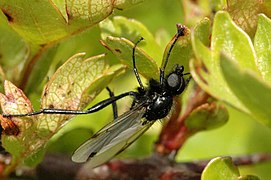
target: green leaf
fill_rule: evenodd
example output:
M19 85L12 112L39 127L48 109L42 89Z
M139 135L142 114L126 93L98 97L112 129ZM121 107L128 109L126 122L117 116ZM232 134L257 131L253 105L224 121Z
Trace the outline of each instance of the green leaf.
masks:
M108 36L103 43L105 47L112 51L112 53L118 57L121 61L123 63L127 65L131 68L133 68L132 59L132 50L134 46L134 44L130 41L124 38L121 38ZM159 72L158 67L156 63L149 55L144 52L141 48L137 47L135 52L136 66L140 74L142 74L146 79L154 78L158 79L159 75Z
M85 32L72 37L67 40L57 44L53 46L52 45L44 46L37 50L33 56L28 58L28 60L24 64L24 76L20 75L20 85L24 85L24 93L33 95L35 93L36 97L41 94L43 88L48 80L48 77L52 77L54 73L60 65L64 63L68 58L77 53L84 52L88 55L85 56L95 55L98 52L104 52L104 47L100 45L101 44L97 41L101 40L99 36L100 32L97 26ZM37 107L37 103L35 103L34 106ZM114 64L110 60L110 64ZM31 47L32 52L34 48Z
M227 85L220 71L220 67L219 67L217 62L218 60L208 48L204 46L202 42L193 34L192 35L192 42L193 48L197 59L193 59L190 64L191 73L194 79L200 86L202 88L211 95L217 99L221 100L228 103L229 104L233 104L236 108L245 112L249 112L248 111L231 91Z
M191 112L191 113L185 121L185 125L192 131L194 132L202 130L208 130L212 129L217 128L228 122L229 116L227 109L224 106L214 102L209 104L207 103L200 106Z
M262 13L259 17L257 29L256 34L254 40L254 44L257 55L257 65L261 74L264 80L271 81L271 41L270 43L271 35L271 20L263 14Z
M84 142L92 136L94 132L88 127L76 127L63 132L61 129L61 133L59 133L55 136L59 136L57 138L54 136L50 141L48 144L48 148L47 151L52 152L59 152L67 154L72 155L73 151L77 148Z
M244 175L246 176L242 176L238 177L238 180L260 180L260 178L256 176L252 175Z
M56 0L52 1L44 1L26 0L22 1L12 0L4 0L0 2L0 8L5 15L12 28L26 40L34 44L47 44L64 38L73 34L78 33L94 25L109 16L115 8L125 9L143 1L141 0L136 1L132 0L100 1L98 0L89 1L85 0L65 1Z
M135 6L135 5L140 3L144 1L145 0L115 0L114 3L115 7L118 9L131 8L129 7Z
M3 18L0 18L0 51L1 56L0 58L1 62L1 66L8 69L13 67L17 65L21 62L26 59L26 55L28 50L28 48L26 44L22 39L22 38L17 35L5 22ZM0 13L0 17L2 16L1 11Z
M250 38L239 28L231 21L228 14L224 12L220 12L215 16L212 39L212 51L203 45L199 38L194 35L192 39L193 41L193 47L198 61L194 60L191 64L193 77L199 84L202 88L216 98L224 101L242 111L247 113L260 122L270 127L271 124L269 118L271 115L269 109L270 104L265 99L269 99L270 89L270 84L262 80L256 64L257 59ZM268 46L268 33L264 33L263 27L259 27L258 37L254 39L258 44L258 52L263 52L263 47ZM261 72L266 63L265 57L269 55L260 56L262 60L258 60L257 64ZM268 28L267 22L262 17L259 23L265 23L264 30ZM199 60L202 60L207 70L205 70ZM222 53L228 56L220 56L221 51ZM268 76L268 72L263 72Z
M29 48L28 46L23 40L13 29L8 26L8 23L6 23L5 18L2 12L0 10L0 60L1 64L0 71L0 78L1 76L0 85L1 89L3 88L3 84L4 80L8 79L13 80L17 79L16 80L20 78L20 74L18 68L23 64L20 64L26 60L29 53Z
M162 49L155 40L154 36L153 36L150 32L141 22L137 21L134 19L128 19L124 17L120 16L115 16L115 17L111 19L113 20L107 19L99 23L102 33L101 31L101 36L104 41L108 36L119 37L125 38L131 41L135 42L141 37L145 38L143 39L145 40L140 43L140 47L146 52L148 52L148 55L153 59L157 61L162 59Z
M124 67L120 65L110 68L109 67L105 60L105 55L101 55L95 56L84 60L84 53L78 53L72 57L64 64L58 69L54 75L47 84L44 90L41 105L41 109L48 108L65 109L69 109L74 110L81 109L87 105L93 98L103 90L114 77L122 71ZM41 132L46 134L48 133L55 132L69 119L69 116L47 115L42 116L38 121L38 128L43 130ZM43 131L44 130L48 131L47 133Z
M210 46L211 27L211 23L209 19L207 18L205 18L201 20L195 27L194 33L197 38L199 38L200 41L206 46Z
M46 154L46 149L44 148L40 149L37 149L39 150L32 152L34 153L30 155L32 156L28 156L25 158L23 163L28 166L33 167L37 166L37 163L41 162L44 158L45 152Z
M258 70L256 66L256 54L254 50L253 45L248 35L233 22L227 12L219 11L215 16L212 35L212 40L211 44L212 46L211 48L216 56L219 56L220 52L222 52L230 56L230 57L238 62L242 68L248 68L255 71L259 71Z
M222 55L220 59L221 66L223 75L231 90L246 107L250 111L249 114L256 120L269 127L271 127L271 113L270 109L271 103L269 100L271 91L271 85L266 82L256 73L248 69L244 70L235 62L231 60L227 57Z
M191 37L190 30L186 27L182 25L181 25L184 30L184 35L179 37L172 50L169 57L165 71L165 74L169 74L172 71L176 64L183 65L186 72L189 71L188 65L189 63L190 58L191 59L193 54L191 41ZM176 36L177 35L175 35L165 48L162 62L162 66L164 66L165 61L167 56L168 56L169 50Z
M231 1L227 1L227 10L236 24L249 34L252 38L253 37L256 29L257 23L257 17L259 13L263 12L265 8L264 7L265 2L256 1L252 0L241 1L235 0L229 0Z
M69 109L73 110L82 109L103 89L107 86L113 78L124 70L124 65L118 65L110 67L107 63L104 54L86 59L84 59L85 53L79 53L72 57L58 69L54 75L47 84L43 92L41 106L42 109L46 108ZM11 135L7 134L2 136L2 142L5 149L13 155L13 163L18 164L25 160L32 165L35 165L44 153L44 149L45 145L56 132L69 120L74 116L69 115L48 114L39 114L41 115L26 117L12 117L11 119L19 129L19 135ZM7 114L19 114L33 112L32 106L30 102L26 97L21 90L17 88L6 80L5 87L6 95L0 94L0 101L3 112Z
M201 177L202 180L238 180L258 180L260 179L256 176L250 175L240 176L240 174L238 168L234 164L231 157L219 157L212 159L207 165L203 171Z
M232 92L225 81L221 73L220 63L219 58L220 53L222 52L226 54L233 59L239 64L241 68L246 69L250 69L258 73L258 70L256 66L256 54L252 45L250 38L238 27L234 24L230 17L226 12L221 11L216 14L214 21L212 37L211 46L211 50L204 46L198 37L194 33L192 36L192 42L196 58L191 64L192 74L197 83L207 92L216 98L226 102L231 105L244 112L249 113L249 111L239 99ZM201 60L203 63L202 65Z
M1 126L5 118L7 122L8 121L12 121L15 125L15 127L9 127L12 128L19 128L19 134L10 134L6 133L1 136L2 145L6 150L12 154L13 158L13 164L24 159L25 154L33 152L33 147L27 144L32 141L33 135L35 128L34 124L37 117L22 117L24 118L12 117L11 119L1 117ZM33 111L31 103L28 98L24 94L24 93L9 81L5 81L4 85L5 93L7 95L0 94L0 100L1 106L3 113L8 114L15 114L28 113Z
M212 159L205 168L203 172L202 171L201 179L204 180L236 180L239 176L240 174L238 169L233 163L231 158L229 157L219 157Z
M32 67L31 72L32 73L28 74L28 79L27 83L25 82L22 84L26 84L26 88L25 86L24 91L26 94L29 94L29 92L37 91L39 86L46 76L50 67L52 66L54 59L55 56L58 51L58 46L53 46L55 47L50 48L46 51L41 51L44 53L41 53L40 56L36 62L34 67ZM30 65L26 66L27 67L31 66L31 60L30 63L29 61ZM21 80L24 81L24 79ZM38 54L39 56L39 53L37 53ZM32 58L30 59L33 60Z
M133 20L129 20L129 21L125 18L117 17L119 18L115 18L113 22L108 20L104 23L100 23L103 30L103 36L105 39L103 42L104 46L113 52L122 62L122 63L126 64L131 68L133 68L132 61L132 51L134 44L128 40L124 38L119 38L110 36L106 36L110 34L124 36L131 38L131 36L137 37L137 30L140 30L140 32L145 32L145 34L149 34L145 27ZM166 74L170 73L176 64L183 65L187 71L188 69L188 63L192 55L192 48L190 36L190 30L184 26L184 36L179 37L172 50L169 57L168 62L166 69ZM136 49L135 57L138 70L143 76L149 79L152 78L159 79L159 71L157 65L149 55L149 51L147 55L142 49L153 48L153 44L157 44L152 36L148 35L147 38L151 40L150 45L147 39L145 41L147 45L143 44L144 40L142 43L143 47L141 50L141 43L139 44L140 48L138 46ZM164 63L167 56L170 48L176 36L170 41L165 49L162 62ZM135 24L136 22L138 28L131 27L125 24ZM156 50L155 53L159 55L159 51ZM128 35L123 32L127 32L128 28ZM156 45L153 49L155 50Z

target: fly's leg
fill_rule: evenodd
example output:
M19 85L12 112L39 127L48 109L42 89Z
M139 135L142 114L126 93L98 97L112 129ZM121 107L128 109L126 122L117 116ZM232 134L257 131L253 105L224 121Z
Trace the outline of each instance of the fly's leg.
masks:
M75 110L57 109L43 109L39 111L23 114L2 114L2 116L7 117L18 117L31 116L41 114L74 114L72 115L88 114L93 113L98 111L113 103L114 103L118 100L123 98L127 96L131 96L135 97L137 93L132 91L131 91L124 93L117 96L113 96L98 103L94 105L88 109L84 111L79 110Z
M114 119L117 119L118 115L118 113L116 101L112 103L112 107ZM113 91L110 91L112 90L108 87L106 87L107 91L108 91L111 98L114 97L116 96L114 95Z
M192 75L191 77L190 73L186 73L183 75L190 75L189 77L185 79L185 86L187 86L192 78Z

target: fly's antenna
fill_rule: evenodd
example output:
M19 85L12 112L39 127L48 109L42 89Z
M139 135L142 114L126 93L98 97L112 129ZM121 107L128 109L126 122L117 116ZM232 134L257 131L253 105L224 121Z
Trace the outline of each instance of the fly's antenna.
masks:
M138 73L138 71L136 67L135 58L135 50L139 42L140 42L145 38L141 37L140 38L135 44L133 48L132 56L133 64L133 70L137 80L140 86L140 89L143 90L144 90L144 87L142 82Z
M177 33L174 38L174 40L170 47L166 57L165 61L163 65L164 66L160 68L160 84L163 84L164 76L164 72L167 65L170 54L173 48L177 41L180 36L184 36L185 26L184 26L180 24L175 25L177 26Z

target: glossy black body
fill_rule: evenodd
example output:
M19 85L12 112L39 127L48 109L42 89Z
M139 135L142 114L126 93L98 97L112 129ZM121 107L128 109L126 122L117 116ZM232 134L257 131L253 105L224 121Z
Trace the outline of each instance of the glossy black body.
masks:
M185 81L183 77L183 70L184 70L183 66L179 66L177 65L175 70L171 73L164 79L162 83L159 82L153 79L152 78L149 82L149 86L147 88L141 89L143 88L138 88L138 92L136 93L132 107L132 109L135 104L137 104L141 102L146 102L144 106L146 107L146 112L143 116L149 121L151 121L159 119L166 117L171 109L173 102L173 97L182 93L184 90L188 82Z

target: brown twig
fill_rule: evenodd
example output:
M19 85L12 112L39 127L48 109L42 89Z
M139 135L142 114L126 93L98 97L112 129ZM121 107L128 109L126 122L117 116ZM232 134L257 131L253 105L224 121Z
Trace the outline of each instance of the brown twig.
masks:
M205 160L186 162L175 163L164 156L161 156L157 154L147 158L142 159L124 160L113 160L107 164L101 166L95 169L89 169L83 164L77 164L72 162L68 156L60 155L51 155L46 156L43 162L35 168L31 169L27 168L23 168L19 169L21 175L19 176L13 173L12 177L16 177L18 179L48 179L52 180L61 179L69 180L76 179L101 179L105 180L110 179L110 180L119 179L142 179L143 177L146 179L154 179L167 180L169 179L196 180L200 179L201 174L203 170L209 162L211 160ZM255 154L236 157L233 157L234 164L238 166L243 165L253 165L269 161L271 161L271 154L265 153Z

